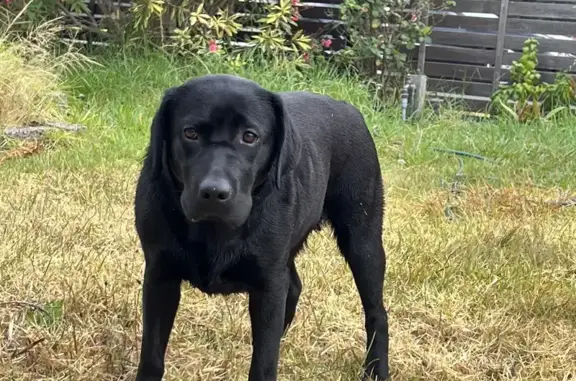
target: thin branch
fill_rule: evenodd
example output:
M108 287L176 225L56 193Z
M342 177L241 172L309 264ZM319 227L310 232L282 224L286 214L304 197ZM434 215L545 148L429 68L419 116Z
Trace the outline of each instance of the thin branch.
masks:
M87 25L78 20L66 7L59 3L57 3L58 6L61 11L77 26L85 30L86 31L90 32L106 37L109 35L100 29L98 27Z
M14 351L16 352L12 353L11 358L14 358L24 354L32 349L32 348L45 341L45 338L41 338L33 342L23 349L19 351Z
M3 302L0 302L0 306L4 306L15 305L30 307L42 312L47 315L50 316L50 314L41 306L37 304L31 302L23 301L7 301Z
M443 152L461 156L469 157L485 161L492 161L492 160L477 154L454 150L451 149L433 148L434 151Z

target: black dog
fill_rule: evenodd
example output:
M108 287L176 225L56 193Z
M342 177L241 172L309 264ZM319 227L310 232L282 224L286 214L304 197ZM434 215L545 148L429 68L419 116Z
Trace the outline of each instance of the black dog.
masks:
M143 288L143 337L137 381L158 381L163 377L165 352L180 299L180 287L183 279L207 294L248 293L253 349L249 381L276 381L281 337L293 319L302 286L295 265L295 258L311 231L327 220L333 226L339 247L352 271L364 307L368 349L365 375L382 380L388 377L388 320L382 300L385 269L385 254L382 243L383 207L383 185L375 144L360 112L348 103L305 92L273 93L248 80L228 75L211 75L197 78L167 91L152 123L150 143L137 186L135 206L136 226L146 260Z

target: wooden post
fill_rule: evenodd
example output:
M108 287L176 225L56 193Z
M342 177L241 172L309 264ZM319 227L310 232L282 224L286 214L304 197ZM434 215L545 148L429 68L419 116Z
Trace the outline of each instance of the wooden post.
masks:
M410 75L411 82L414 84L415 90L413 97L413 104L410 108L411 115L407 116L410 118L418 119L421 115L424 109L426 97L427 81L427 77L423 74Z
M499 23L497 41L495 55L494 69L492 87L492 93L498 89L500 80L503 57L503 52L506 35L507 15L508 17L509 0L501 0L501 5L499 19Z
M418 119L421 115L424 109L425 105L427 85L427 78L425 74L426 52L426 42L425 40L419 44L417 71L416 75L411 75L410 79L414 86L413 103L409 108L411 114L407 116L411 119ZM428 9L424 8L422 15L423 24L428 25Z
M419 46L418 60L417 69L417 73L423 75L425 71L425 62L426 48L426 44L425 39ZM423 21L426 26L428 25L428 10L426 7L423 11L422 16Z

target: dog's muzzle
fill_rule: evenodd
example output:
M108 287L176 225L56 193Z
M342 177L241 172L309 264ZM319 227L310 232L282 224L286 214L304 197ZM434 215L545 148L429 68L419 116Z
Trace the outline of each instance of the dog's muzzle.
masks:
M232 210L233 205L234 192L231 183L224 178L218 177L207 177L201 181L197 189L197 195L188 195L194 197L193 208L191 219L196 222L203 220L225 220Z

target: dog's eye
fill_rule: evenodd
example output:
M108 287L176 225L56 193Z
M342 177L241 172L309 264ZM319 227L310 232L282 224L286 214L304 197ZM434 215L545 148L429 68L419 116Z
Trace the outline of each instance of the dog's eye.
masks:
M191 128L186 128L183 130L183 134L186 139L191 140L198 140L198 134L195 129Z
M254 133L250 131L245 131L242 137L243 142L247 144L253 144L258 140L258 136Z

